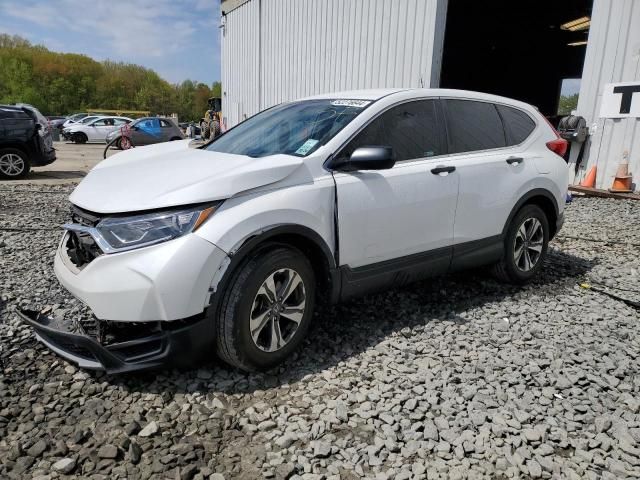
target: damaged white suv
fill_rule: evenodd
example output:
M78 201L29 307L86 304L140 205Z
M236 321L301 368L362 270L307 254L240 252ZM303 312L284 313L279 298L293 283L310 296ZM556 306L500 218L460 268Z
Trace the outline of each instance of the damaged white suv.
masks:
M60 355L82 367L116 372L188 363L198 356L218 354L224 361L247 371L270 368L282 361L300 345L312 321L317 302L335 302L383 288L396 287L425 277L481 265L492 265L499 278L518 283L531 279L542 266L548 243L562 225L568 170L562 158L567 145L534 107L497 96L455 90L399 89L347 92L318 96L276 106L247 120L204 147L192 150L185 141L133 149L114 156L96 166L71 194L72 215L55 257L55 272L63 286L93 310L95 317L69 323L54 321L32 311L21 311L22 318L33 326L39 339Z

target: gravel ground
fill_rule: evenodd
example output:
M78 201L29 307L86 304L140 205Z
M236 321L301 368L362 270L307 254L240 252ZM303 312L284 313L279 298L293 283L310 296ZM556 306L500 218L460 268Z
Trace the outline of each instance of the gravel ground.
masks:
M67 219L69 186L4 186L0 186L0 332L3 373L0 377L0 478L198 478L350 479L355 478L640 478L640 330L638 310L601 292L579 287L584 281L620 297L640 302L640 202L577 198L568 208L565 228L553 243L543 274L531 285L521 289L497 283L481 272L459 274L356 300L319 314L303 350L281 368L268 374L247 375L212 361L196 369L114 377L79 371L38 344L13 313L16 305L46 307L56 316L75 317L87 311L58 285L52 272L52 259L60 234L55 228Z

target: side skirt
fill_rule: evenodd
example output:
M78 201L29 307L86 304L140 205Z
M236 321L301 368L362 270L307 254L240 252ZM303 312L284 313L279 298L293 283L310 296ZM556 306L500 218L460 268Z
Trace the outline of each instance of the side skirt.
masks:
M445 247L429 251L389 260L352 269L346 265L340 267L341 287L341 297L342 301L358 296L389 288L399 287L428 277L446 273L451 261L453 247Z
M504 240L502 235L498 235L487 238L458 244L453 246L453 256L451 264L450 271L454 272L491 264L500 261L504 254Z
M487 238L464 243L376 263L352 269L346 265L340 266L337 273L341 283L340 301L359 296L390 288L396 288L416 281L450 272L464 270L494 263L500 260L504 253L503 239L502 234Z

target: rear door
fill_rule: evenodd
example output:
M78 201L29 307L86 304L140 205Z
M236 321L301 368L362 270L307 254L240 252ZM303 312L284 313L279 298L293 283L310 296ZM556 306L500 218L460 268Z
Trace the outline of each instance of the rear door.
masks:
M385 269L403 268L401 264L419 266L424 265L435 272L448 269L453 233L453 226L458 188L457 172L440 172L434 169L448 165L443 125L437 98L412 101L393 106L374 119L336 155L348 158L356 148L364 146L391 146L396 156L396 164L392 169L375 171L334 172L337 187L340 263L354 270L382 262ZM415 259L412 255L432 251L432 257Z
M459 177L460 184L454 231L454 243L459 244L486 239L500 235L511 211L528 182L537 175L533 154L525 148L526 139L536 126L535 122L523 111L487 102L468 99L449 98L442 100L447 122L447 133L451 158ZM503 125L503 113L513 127L506 130Z
M172 124L170 121L163 119L159 119L160 127L160 141L165 142L170 140L173 136L174 129Z

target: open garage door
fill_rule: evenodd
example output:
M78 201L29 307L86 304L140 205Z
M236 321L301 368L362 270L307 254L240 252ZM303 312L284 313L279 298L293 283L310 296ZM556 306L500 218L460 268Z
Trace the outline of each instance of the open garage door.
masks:
M461 0L449 0L448 5L440 84L442 88L468 89L501 95L521 100L534 105L547 117L556 117L560 106L562 115L576 101L584 60L593 0L539 0L535 2L514 2L510 0L473 1ZM561 89L564 97L561 102Z

